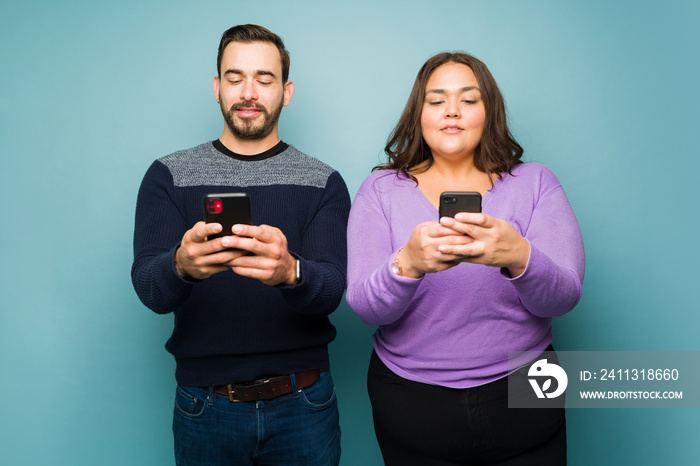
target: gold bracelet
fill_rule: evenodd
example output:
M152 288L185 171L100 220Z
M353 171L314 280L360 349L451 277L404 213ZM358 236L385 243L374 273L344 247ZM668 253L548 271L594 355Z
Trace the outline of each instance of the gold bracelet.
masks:
M397 252L392 262L391 267L392 271L398 276L402 276L402 269L401 265L398 261L398 256L399 254L403 248L400 248Z

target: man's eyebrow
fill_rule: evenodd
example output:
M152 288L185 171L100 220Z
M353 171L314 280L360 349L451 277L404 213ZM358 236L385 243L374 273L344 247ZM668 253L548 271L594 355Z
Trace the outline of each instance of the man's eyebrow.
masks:
M275 78L276 76L272 71L264 70L257 70L255 73L255 75L259 76L263 75L268 76Z
M271 71L267 70L256 70L254 73L255 76L270 76L274 78L277 76ZM224 72L224 76L232 74L239 75L245 75L246 73L241 70L237 69L229 69Z
M445 94L447 91L444 89L428 89L430 90L426 90L425 94L433 93L440 94ZM476 86L467 86L460 89L458 90L461 92L466 92L472 90L477 90L480 92L482 91Z

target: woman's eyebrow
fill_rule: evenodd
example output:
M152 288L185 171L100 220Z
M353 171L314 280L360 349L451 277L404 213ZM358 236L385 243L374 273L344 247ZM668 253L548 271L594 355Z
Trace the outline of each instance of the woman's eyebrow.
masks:
M430 90L426 90L426 95L429 93L445 94L448 91L444 89L428 89ZM472 90L478 90L480 93L480 89L476 86L467 86L460 89L458 90L461 92L466 92Z

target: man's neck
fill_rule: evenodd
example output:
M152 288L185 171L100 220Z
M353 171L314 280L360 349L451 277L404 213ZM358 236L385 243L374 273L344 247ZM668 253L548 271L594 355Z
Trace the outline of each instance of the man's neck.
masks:
M258 154L246 155L235 153L225 146L223 144L219 139L212 142L215 149L224 155L231 157L231 158L243 161L261 161L277 155L285 151L289 148L289 145L281 141L270 149L264 152Z
M227 131L224 131L219 141L228 149L236 154L245 155L256 155L264 152L270 149L280 142L280 141L277 131L274 131L264 138L255 140L244 140L237 138Z

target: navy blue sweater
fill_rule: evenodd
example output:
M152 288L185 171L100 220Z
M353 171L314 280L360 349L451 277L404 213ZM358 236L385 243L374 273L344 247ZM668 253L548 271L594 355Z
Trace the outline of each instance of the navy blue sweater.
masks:
M264 376L294 373L309 368L329 369L327 346L335 337L335 330L327 316L339 305L345 286L346 262L346 231L350 200L346 185L338 172L316 159L300 152L291 145L275 156L243 157L222 153L209 142L190 149L177 152L155 161L146 173L139 191L136 209L132 279L136 292L143 303L157 313L174 313L174 332L165 347L177 361L176 378L179 384L204 386L251 380ZM292 286L270 287L257 280L239 276L229 270L194 283L181 278L174 269L174 256L184 233L203 218L202 198L206 193L247 192L251 199L253 223L275 226L286 235L289 251L301 260L302 283Z

